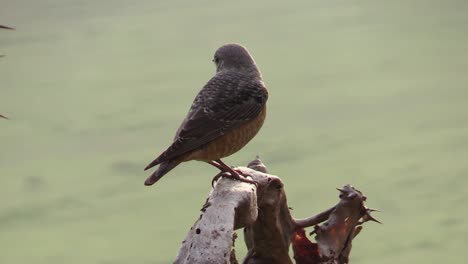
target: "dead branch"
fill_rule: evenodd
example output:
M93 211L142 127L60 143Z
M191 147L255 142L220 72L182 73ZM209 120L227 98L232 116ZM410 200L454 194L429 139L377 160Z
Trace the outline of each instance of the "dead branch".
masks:
M312 234L316 234L315 239L317 243L312 243L305 237L302 229L298 230L293 240L293 250L295 255L296 263L305 264L342 264L349 263L349 257L352 245L352 241L359 233L362 229L362 224L368 221L379 222L369 214L376 210L365 207L363 202L366 201L367 197L350 185L346 185L341 189L337 189L341 192L339 196L340 200L329 214L328 219L321 225L315 225ZM296 247L296 244L302 245L307 244L315 249L304 253L300 248ZM308 260L302 260L305 256Z
M284 264L293 263L289 255L289 246L293 244L294 256L296 263L303 264L335 263L340 264L348 263L352 239L361 231L363 223L370 220L376 221L369 213L374 210L364 206L365 197L362 193L348 184L340 190L340 200L338 204L317 215L303 219L295 219L291 216L284 189L284 185L279 177L268 174L265 165L257 158L246 167L237 168L257 182L257 186L223 177L218 180L202 209L202 213L189 232L182 244L175 262L179 264L196 263L237 263L233 250L234 242L236 236L234 230L244 227L245 241L248 251L243 263L249 264L272 263ZM306 237L304 227L314 226L315 237L317 242L313 243Z
M2 25L0 25L0 29L2 29L15 30L15 28ZM1 54L0 53L0 57L4 57L7 55ZM6 118L5 117L0 115L0 117Z
M0 25L0 28L5 29L11 30L15 30L15 28L2 25Z
M225 178L221 178L216 184L202 208L200 217L194 224L183 242L178 255L174 263L230 263L231 253L234 237L234 229L251 225L257 218L255 187L254 185Z

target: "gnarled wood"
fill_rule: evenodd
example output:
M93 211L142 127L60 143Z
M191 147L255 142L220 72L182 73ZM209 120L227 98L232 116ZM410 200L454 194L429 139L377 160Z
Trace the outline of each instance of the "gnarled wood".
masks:
M323 264L327 263L340 264L348 263L352 239L361 231L363 223L370 220L376 221L369 213L374 210L364 207L365 195L348 184L340 190L340 200L338 204L317 215L303 219L295 219L291 216L283 183L279 177L267 173L266 166L257 158L246 167L235 168L245 175L249 175L256 182L258 186L224 177L220 178L215 185L202 209L202 213L191 229L183 242L175 263L237 263L233 250L235 237L234 229L244 228L245 240L248 249L248 253L243 262L247 264L284 264L293 263L289 255L289 248L292 242L297 264ZM313 243L308 240L303 228L314 225L317 243ZM320 222L326 222L319 226Z
M257 219L257 213L255 187L254 185L225 178L221 178L216 184L204 205L200 217L194 224L183 242L178 255L174 263L180 264L201 263L230 263L234 232L235 228L251 225Z

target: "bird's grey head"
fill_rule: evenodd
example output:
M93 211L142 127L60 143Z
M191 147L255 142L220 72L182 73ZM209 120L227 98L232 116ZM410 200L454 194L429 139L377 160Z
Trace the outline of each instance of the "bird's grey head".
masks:
M226 44L221 47L216 51L214 55L213 62L216 64L217 72L232 71L236 71L254 75L261 77L260 72L253 58L250 54L246 48L241 45L237 44Z

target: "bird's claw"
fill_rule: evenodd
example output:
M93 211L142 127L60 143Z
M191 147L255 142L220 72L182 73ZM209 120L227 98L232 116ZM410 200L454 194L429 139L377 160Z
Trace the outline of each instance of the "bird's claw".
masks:
M215 181L216 183L221 177L226 176L227 176L227 173L225 172L221 172L219 173L213 177L212 181L211 182L212 187L214 188Z
M248 179L247 177L251 175L244 174L241 170L234 170L237 174L238 175L233 175L233 178L243 182L249 183L255 185L257 187L258 187L258 183L256 181Z
M214 187L215 182L216 182L222 177L226 177L243 182L255 185L257 187L258 187L258 183L256 181L248 179L247 176L240 171L238 170L233 170L237 173L236 174L232 174L228 172L221 172L214 176L211 182L212 187Z

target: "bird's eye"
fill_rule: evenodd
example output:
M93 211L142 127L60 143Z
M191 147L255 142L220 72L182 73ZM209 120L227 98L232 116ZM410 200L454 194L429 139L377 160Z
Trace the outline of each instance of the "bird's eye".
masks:
M217 63L215 64L219 63L219 58L218 57L214 57L213 62Z

